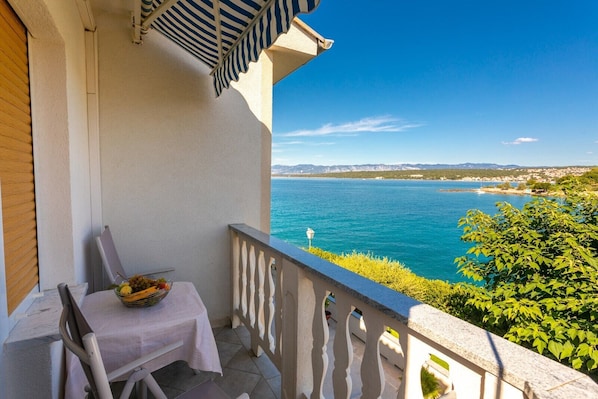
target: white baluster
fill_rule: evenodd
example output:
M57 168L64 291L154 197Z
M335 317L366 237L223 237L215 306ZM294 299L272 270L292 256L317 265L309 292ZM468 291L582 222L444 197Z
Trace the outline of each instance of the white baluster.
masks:
M399 340L405 359L405 367L401 385L399 388L399 393L398 398L403 399L423 399L421 383L421 369L425 362L429 357L429 347L408 332L410 331L406 328L401 328L399 331Z
M284 300L283 298L284 296L283 281L286 272L284 266L283 268L284 263L281 258L277 258L276 261L276 269L275 267L277 281L276 285L275 300L275 313L276 345L278 358L282 361L283 349L282 337L283 327L283 321L282 316Z
M334 360L334 368L332 376L333 380L334 397L341 399L349 399L352 389L352 379L350 373L350 369L353 359L353 349L351 341L351 334L349 330L349 321L353 308L350 303L350 297L338 292L335 296L336 314L337 322L334 343L333 342Z
M251 244L249 255L249 264L248 277L247 277L249 284L248 295L248 299L249 307L248 305L249 317L249 321L251 328L255 328L256 317L255 316L255 280L256 258L255 246Z
M380 398L384 387L384 376L379 351L379 343L380 337L385 330L383 314L373 310L364 311L363 316L366 328L366 338L365 351L363 356L361 368L362 390L362 399L376 399Z
M247 270L248 264L247 266L248 261L247 242L245 239L243 242L241 254L242 263L241 268L240 293L241 291L241 307L243 319L247 317L247 299L246 295L247 285Z
M284 340L282 340L283 350L281 375L282 387L282 398L287 399L294 399L307 397L313 390L313 368L309 349L313 344L313 322L314 296L313 285L303 269L294 265L290 260L282 259L284 276L282 289L284 293L283 307L284 322L282 326Z
M275 259L270 256L268 266L266 270L266 278L265 295L267 299L267 304L265 307L266 333L266 338L269 344L269 349L271 353L275 353L276 343L272 330L273 326L273 322L275 309L274 301L275 289L273 277L273 272L275 272Z
M314 292L315 296L314 315L312 324L313 336L312 357L313 379L313 389L311 399L323 399L322 391L324 378L328 365L328 357L326 349L329 337L329 332L324 310L324 305L328 292L321 280L313 280Z
M257 305L257 320L258 334L263 341L265 333L264 311L265 297L264 299L265 271L266 266L265 263L264 252L261 250L258 259L257 275L258 283L257 294L258 298Z
M240 271L239 273L240 265L240 241L238 233L234 233L232 236L232 257L231 255L232 269L231 275L232 281L232 316L231 318L232 328L236 328L241 325L241 321L238 314L239 309L240 305L240 292L239 281Z

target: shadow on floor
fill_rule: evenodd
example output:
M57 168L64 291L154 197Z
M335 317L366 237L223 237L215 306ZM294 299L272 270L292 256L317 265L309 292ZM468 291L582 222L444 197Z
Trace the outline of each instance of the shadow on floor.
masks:
M249 331L243 327L233 329L229 327L213 329L223 370L223 375L209 372L201 372L197 374L183 361L176 362L153 373L155 378L169 399L173 398L212 378L232 399L245 392L253 399L281 399L281 378L280 373L266 355L255 357L251 349ZM352 340L354 355L351 371L353 387L350 397L355 398L360 397L361 385L360 369L364 343L352 335ZM386 362L382 362L385 374L385 387L382 399L396 398L398 387L400 383L400 370ZM334 360L332 356L332 343L334 338L336 323L331 319L330 324L330 334L328 348L329 359L328 370L324 383L323 393L325 397L333 397L331 377ZM112 391L119 394L124 383L115 383ZM148 398L153 399L152 395L148 392Z

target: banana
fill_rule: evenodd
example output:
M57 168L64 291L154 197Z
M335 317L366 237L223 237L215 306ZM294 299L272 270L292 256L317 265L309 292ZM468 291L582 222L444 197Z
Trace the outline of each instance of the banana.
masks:
M146 298L152 294L158 291L158 289L155 285L144 290L136 292L132 294L124 296L123 299L126 302L131 302Z

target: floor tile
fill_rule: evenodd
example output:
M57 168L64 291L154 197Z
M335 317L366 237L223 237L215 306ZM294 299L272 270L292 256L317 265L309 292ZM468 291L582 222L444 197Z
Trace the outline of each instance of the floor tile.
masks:
M264 378L261 378L255 388L251 393L252 398L267 399L278 399L280 396L276 396L272 389L272 388Z
M282 395L281 377L279 374L279 376L267 379L266 381L270 387L274 394L277 399L280 399Z
M226 367L235 356L240 350L245 350L244 345L220 341L216 341L217 349L219 354L220 360L222 367Z
M254 374L260 374L260 370L255 364L253 355L251 351L245 348L240 349L228 363L226 367L227 368L247 372Z
M219 377L214 380L231 398L235 398L245 392L246 393L251 394L254 390L262 377L258 374L251 373L233 369L225 368L222 377ZM259 399L258 396L252 399Z
M231 328L220 328L219 331L214 331L216 329L213 329L215 338L216 341L226 342L236 344L242 344L242 343L237 333Z
M280 376L280 372L268 357L267 355L263 354L258 357L253 356L252 359L258 368L262 376L266 379L272 378L278 376Z

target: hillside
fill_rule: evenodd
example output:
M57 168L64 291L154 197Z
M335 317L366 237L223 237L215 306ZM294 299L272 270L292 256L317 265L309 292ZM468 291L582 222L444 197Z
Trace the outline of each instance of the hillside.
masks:
M524 167L513 165L481 164L466 163L453 165L437 164L412 164L390 165L379 164L363 165L337 165L333 166L311 165L297 165L293 166L273 165L272 170L272 176L315 177L378 179L406 179L429 180L456 180L473 181L524 182L531 180L542 182L552 182L561 177L568 175L578 176L591 170L591 168L574 166L566 167Z

